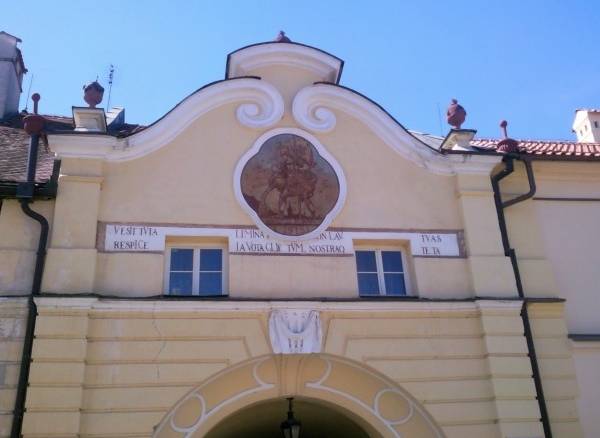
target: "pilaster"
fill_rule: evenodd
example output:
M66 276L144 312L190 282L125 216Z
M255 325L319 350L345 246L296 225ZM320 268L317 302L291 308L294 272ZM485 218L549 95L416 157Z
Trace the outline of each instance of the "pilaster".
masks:
M481 320L493 392L499 430L502 438L525 437L537 438L543 436L543 431L530 362L528 356L527 346L520 314L522 302L518 301L478 301L478 307L481 313Z
M54 218L42 287L43 292L64 293L88 293L93 292L97 252L95 246L102 177L102 164L101 160L67 158L63 160L54 214Z
M81 410L83 402L83 388L85 372L85 360L87 352L87 337L90 308L98 300L91 298L80 298L56 300L44 298L36 298L38 313L26 405L26 412L23 425L23 434L24 438L45 437L79 437Z
M507 225L511 246L515 249L524 290L525 296L530 297L559 297L559 292L552 266L550 262L546 257L546 251L540 229L541 223L536 212L535 201L530 199L509 207L505 211Z
M468 257L471 272L474 295L482 297L517 297L517 290L510 260L504 253L492 188L489 174L458 174L457 179L458 198L462 213Z

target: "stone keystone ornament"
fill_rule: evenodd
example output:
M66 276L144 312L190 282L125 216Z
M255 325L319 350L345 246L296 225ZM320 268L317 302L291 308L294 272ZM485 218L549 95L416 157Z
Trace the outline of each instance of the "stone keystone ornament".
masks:
M300 354L319 353L321 350L322 338L322 331L320 319L318 311L314 310L275 309L271 313L269 320L269 331L272 348L274 353L279 354Z
M345 183L341 169L335 160L316 139L308 134L296 129L278 129L261 136L250 150L242 157L236 169L234 183L238 200L260 228L272 237L289 240L299 240L315 238L328 226L342 206L345 196Z

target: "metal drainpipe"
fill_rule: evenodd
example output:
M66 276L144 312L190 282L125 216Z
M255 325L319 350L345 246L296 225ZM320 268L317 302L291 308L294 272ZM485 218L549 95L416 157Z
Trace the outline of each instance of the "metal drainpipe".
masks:
M505 167L495 175L492 175L491 180L498 219L505 256L510 258L512 266L519 297L523 299L523 305L521 313L522 320L524 327L524 335L526 339L532 371L532 375L536 390L537 397L545 438L552 438L552 433L542 383L531 327L528 311L527 300L525 296L519 269L518 262L515 250L510 245L504 211L505 208L531 198L536 194L536 185L533 171L531 161L516 154L507 154L503 160ZM511 199L503 202L499 188L500 181L514 172L514 159L521 160L525 167L528 179L529 188L528 192Z
M29 217L37 221L40 225L40 235L39 239L31 293L28 299L28 315L16 397L11 430L11 438L20 438L21 436L31 359L34 338L37 310L34 297L40 294L43 273L45 260L49 226L48 222L44 216L32 210L29 205L33 200L40 134L44 124L44 118L37 115L37 104L40 98L37 93L32 96L34 103L34 115L28 116L25 120L25 129L30 135L30 145L28 154L27 181L19 184L17 188L17 198L20 203L22 211Z

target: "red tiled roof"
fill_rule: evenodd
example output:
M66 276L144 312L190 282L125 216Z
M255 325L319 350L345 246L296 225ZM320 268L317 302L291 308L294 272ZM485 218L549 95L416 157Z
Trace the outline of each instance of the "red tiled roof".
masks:
M26 178L27 160L30 137L22 128L22 117L18 116L7 121L0 123L0 181L24 181ZM38 164L36 174L36 182L45 182L50 179L52 171L54 159L54 154L50 152L43 141L40 144L38 159ZM72 123L70 118L68 122L64 118L52 116L47 116L47 121L48 129L72 129Z
M600 143L581 143L565 141L551 141L529 140L517 140L519 144L519 149L521 153L537 156L544 156L563 157L587 159L600 159ZM470 142L471 146L490 151L495 151L498 143L502 140L496 139L477 139Z

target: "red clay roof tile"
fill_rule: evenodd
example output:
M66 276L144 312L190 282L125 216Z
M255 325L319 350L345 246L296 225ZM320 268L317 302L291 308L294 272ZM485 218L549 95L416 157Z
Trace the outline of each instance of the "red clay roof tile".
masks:
M556 156L557 157L562 156L586 158L596 158L600 159L600 143L581 143L565 141L551 141L529 140L517 140L519 144L519 149L521 153L536 155ZM496 151L499 139L477 139L470 142L471 146L485 150Z

